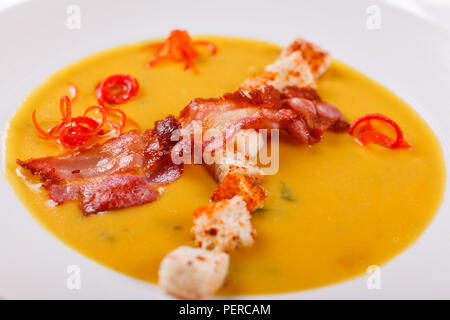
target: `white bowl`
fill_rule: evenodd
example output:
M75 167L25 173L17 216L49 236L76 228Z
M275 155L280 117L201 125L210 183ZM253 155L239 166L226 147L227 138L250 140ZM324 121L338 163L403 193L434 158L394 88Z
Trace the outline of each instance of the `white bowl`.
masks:
M4 1L0 6L0 111L0 121L3 128L26 95L55 71L89 54L119 45L165 35L173 28L185 28L194 34L218 34L263 39L284 45L298 35L319 43L336 57L384 85L409 103L431 126L442 144L447 165L450 158L449 138L450 100L450 36L447 31L418 17L382 2L357 0L337 1L239 1L235 0L219 1L124 1L120 2L77 0L77 5L81 11L80 29L69 29L67 22L72 1ZM0 296L4 298L58 298L67 299L90 298L151 298L168 298L158 287L126 276L99 265L74 251L48 233L34 220L17 199L5 179L0 179L0 199L3 209L0 213ZM411 248L388 263L382 270L382 286L380 290L368 290L365 277L318 289L289 294L258 296L254 298L284 298L303 299L326 298L450 298L450 225L449 194L447 189L441 209L431 225L422 236ZM69 290L66 285L68 265L78 265L81 269L81 290ZM380 9L380 28L371 29L374 25L367 19ZM19 3L5 9L12 2Z

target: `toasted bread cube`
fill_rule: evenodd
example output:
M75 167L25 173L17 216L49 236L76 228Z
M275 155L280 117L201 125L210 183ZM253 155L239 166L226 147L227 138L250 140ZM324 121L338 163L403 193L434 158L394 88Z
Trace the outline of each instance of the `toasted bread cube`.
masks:
M259 183L263 180L263 176L264 174L261 168L260 168L253 162L247 158L240 152L228 152L228 151L224 153L224 158L222 162L218 163L214 163L210 165L205 164L206 167L218 182L222 182L226 175L230 173L239 173L244 174L250 177Z
M250 246L254 243L255 232L250 222L251 215L244 200L241 196L235 196L231 199L223 200L217 202L213 202L207 205L197 208L194 212L194 224L191 230L194 237L195 244L201 248L210 249L215 249L228 252L239 246Z
M289 55L282 56L273 63L265 68L265 71L277 75L274 79L268 82L268 85L271 85L281 91L285 87L289 86L304 87L315 87L315 78L310 69L310 67L300 51L296 51Z
M231 143L236 146L237 151L244 155L244 156L249 158L251 161L255 162L257 158L259 152L266 144L265 140L262 133L257 131L253 129L247 129L238 131L230 142Z
M226 176L222 182L214 192L211 201L216 202L227 199L231 199L235 196L241 196L246 203L247 209L251 212L257 209L262 207L266 196L264 189L254 183L253 179L245 175L238 173L231 173Z
M285 87L289 86L306 87L315 87L315 78L310 69L308 63L304 60L301 52L296 51L291 54L286 56L281 56L273 63L267 66L264 71L248 79L241 84L240 89L246 91L263 88L264 87L270 85L280 91Z
M331 57L329 53L313 43L307 41L299 37L298 37L287 47L281 52L281 57L286 57L291 55L296 52L301 52L303 58L309 66L311 72L316 79L322 75L328 68L331 62Z
M161 263L159 271L159 286L163 288L168 293L179 298L188 299L202 299L210 296L221 287L228 271L229 262L229 258L228 254L217 251L211 251L199 248L195 248L187 246L182 246L168 253Z
M255 89L259 89L271 84L276 89L281 90L285 87L289 86L304 87L316 87L315 80L326 71L330 64L331 58L329 54L318 46L301 38L296 38L289 46L284 49L277 60L273 63L265 67L264 71L246 80L240 87L241 90L249 91Z

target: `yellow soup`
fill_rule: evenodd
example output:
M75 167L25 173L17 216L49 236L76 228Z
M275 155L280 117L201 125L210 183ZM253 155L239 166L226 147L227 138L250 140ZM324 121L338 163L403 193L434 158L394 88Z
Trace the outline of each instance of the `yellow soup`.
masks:
M347 134L326 133L322 142L310 147L296 144L286 136L282 136L280 150L280 170L276 175L268 176L263 185L270 192L265 209L255 213L252 222L257 231L255 246L232 253L230 269L221 294L257 294L301 290L330 284L363 274L369 265L382 265L412 244L430 223L440 204L444 190L445 168L439 142L424 121L405 103L380 85L340 62L334 62L318 83L318 90L324 100L337 106L349 122L366 113L382 113L397 121L414 147L412 151L386 149L376 146L361 147ZM168 114L176 115L194 97L216 97L233 90L245 79L276 59L281 48L269 43L222 37L202 37L214 42L218 48L218 54L212 57L203 49L197 63L199 74L183 73L183 64L163 63L150 70L144 66L153 54L144 43L119 47L88 57L56 73L30 94L11 120L6 141L6 175L17 195L34 217L52 233L74 249L106 266L134 277L155 283L160 261L169 251L181 245L191 245L192 210L208 201L216 184L201 166L186 166L183 177L168 186L158 201L138 207L85 217L74 202L55 207L49 206L46 192L32 187L29 180L19 176L15 160L54 155L61 152L59 145L38 138L31 121L31 112L36 108L40 124L46 129L59 121L59 98L68 93L68 83L77 84L80 93L73 106L75 116L88 106L96 103L94 89L101 80L112 74L127 73L135 76L142 86L138 98L120 107L143 128L151 128L155 120L162 119Z

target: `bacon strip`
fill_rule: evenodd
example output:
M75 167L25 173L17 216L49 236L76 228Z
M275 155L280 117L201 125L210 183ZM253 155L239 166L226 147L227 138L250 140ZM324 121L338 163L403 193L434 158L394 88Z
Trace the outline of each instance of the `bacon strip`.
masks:
M220 133L220 140L216 136L210 139L203 137L203 149L207 148L211 151L221 147L239 131L245 129L283 129L289 132L300 144L313 144L320 141L324 132L328 130L338 132L342 132L348 129L348 125L345 121L341 112L335 107L322 101L316 91L312 88L285 87L281 92L272 86L268 85L261 89L256 89L246 92L239 90L216 99L195 99L182 110L179 119L185 135L193 137L195 127L201 122L203 135L210 129Z
M155 122L155 128L142 134L136 131L130 131L116 138L110 139L103 144L54 157L32 159L25 161L17 160L18 164L32 173L40 177L51 199L59 204L72 200L79 200L81 209L85 215L107 210L119 209L143 204L156 200L158 193L156 189L179 178L183 169L182 164L175 164L171 161L170 152L175 142L171 142L171 137L175 130L179 130L180 124L173 116L169 116L163 120Z
M99 178L87 184L82 185L79 190L80 196L80 207L85 214L89 214L107 210L120 209L144 204L155 200L159 194L153 187L154 185L144 176L120 175L108 176Z

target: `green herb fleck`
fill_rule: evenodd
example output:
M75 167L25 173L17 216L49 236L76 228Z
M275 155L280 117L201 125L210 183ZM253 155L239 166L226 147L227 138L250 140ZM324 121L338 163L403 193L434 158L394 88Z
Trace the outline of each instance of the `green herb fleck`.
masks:
M241 267L235 266L231 266L229 269L229 273L239 273L243 271Z
M114 243L116 240L114 236L109 233L102 231L98 231L98 235L101 240L105 240L111 243Z
M179 230L183 228L180 226L176 226L172 229L177 230Z
M270 209L264 208L259 208L255 210L251 213L254 214L259 214L266 213L270 211Z
M293 202L296 201L295 197L293 194L292 190L287 187L284 182L281 182L281 198L287 201Z

